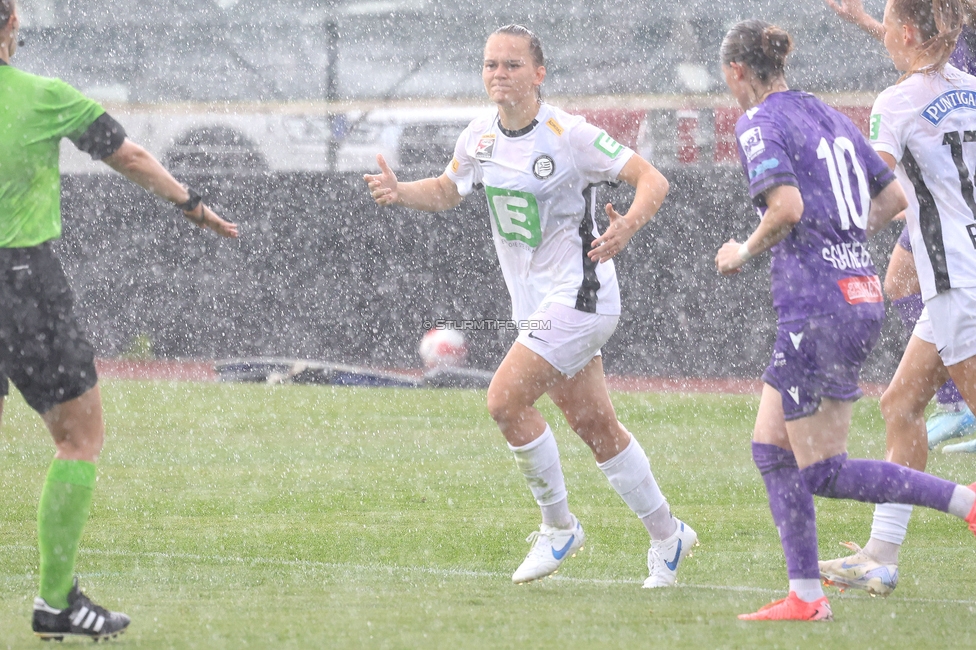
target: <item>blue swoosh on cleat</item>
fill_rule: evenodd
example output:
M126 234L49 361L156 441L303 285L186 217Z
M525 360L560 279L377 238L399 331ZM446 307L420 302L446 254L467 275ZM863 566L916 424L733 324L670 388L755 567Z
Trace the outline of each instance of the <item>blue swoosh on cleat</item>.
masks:
M682 547L682 542L679 538L679 542L676 551L675 555L672 561L666 561L665 559L665 564L670 571L675 571L679 561Z
M575 535L572 535L563 548L558 550L552 547L552 551L553 557L557 560L562 560L568 551L575 539Z

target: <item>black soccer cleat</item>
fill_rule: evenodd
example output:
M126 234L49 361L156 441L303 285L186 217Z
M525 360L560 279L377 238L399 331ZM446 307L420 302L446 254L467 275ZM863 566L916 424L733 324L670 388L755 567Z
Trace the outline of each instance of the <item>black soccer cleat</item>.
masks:
M67 597L68 607L60 610L50 607L45 600L39 597L35 598L34 604L32 625L35 635L44 640L53 640L62 641L65 636L87 637L96 641L112 638L125 631L131 622L129 617L122 613L110 611L94 603L79 590L76 577L73 586Z

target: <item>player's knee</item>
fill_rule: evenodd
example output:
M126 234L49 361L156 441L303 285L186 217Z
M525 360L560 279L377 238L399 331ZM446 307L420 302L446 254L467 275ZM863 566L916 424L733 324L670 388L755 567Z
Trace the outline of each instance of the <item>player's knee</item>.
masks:
M833 485L847 458L847 454L841 454L820 461L800 469L800 476L807 490L813 495L830 498L833 494Z
M498 423L510 421L516 418L520 409L517 400L513 398L510 390L491 386L488 391L487 396L487 408L491 417Z
M920 411L912 406L912 401L906 391L906 387L893 383L886 388L879 401L881 413L886 424L897 424L904 421L916 419L921 416L924 406Z

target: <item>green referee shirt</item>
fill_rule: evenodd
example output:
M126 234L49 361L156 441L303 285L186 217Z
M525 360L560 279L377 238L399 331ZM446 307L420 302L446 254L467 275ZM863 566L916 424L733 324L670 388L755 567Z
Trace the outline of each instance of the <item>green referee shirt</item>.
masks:
M59 149L62 137L78 139L105 110L63 81L30 74L12 67L0 60L0 248L19 248L35 246L61 236Z

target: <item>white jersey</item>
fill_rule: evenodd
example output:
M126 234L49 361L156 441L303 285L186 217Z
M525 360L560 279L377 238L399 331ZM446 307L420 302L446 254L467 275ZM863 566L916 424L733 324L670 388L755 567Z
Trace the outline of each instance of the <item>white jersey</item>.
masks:
M502 130L497 113L473 120L457 140L454 158L445 171L463 197L483 186L487 199L495 247L506 284L513 302L513 320L526 320L545 302L562 304L585 312L612 315L620 315L619 291L613 262L597 263L587 257L592 241L599 236L595 220L597 184L613 182L634 153L582 118L544 104L531 126L514 133Z
M976 78L947 65L943 74L915 74L899 84L882 91L872 109L870 140L876 151L889 153L897 162L896 175L908 197L907 221L923 299L927 301L950 288L976 287L976 200L974 196L974 175L976 171Z

